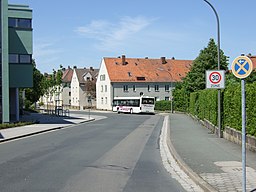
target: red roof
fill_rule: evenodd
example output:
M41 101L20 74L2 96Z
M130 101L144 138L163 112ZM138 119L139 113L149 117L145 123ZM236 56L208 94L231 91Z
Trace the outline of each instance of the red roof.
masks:
M103 58L110 78L111 82L172 82L177 82L181 81L183 77L185 77L187 72L189 71L193 61L191 60L186 60L166 59L163 57L159 59L137 58L126 58L123 55L122 58Z
M62 82L67 83L71 82L73 74L73 69L69 68L65 70L62 76Z
M253 64L253 69L256 69L256 56L248 56L251 60Z

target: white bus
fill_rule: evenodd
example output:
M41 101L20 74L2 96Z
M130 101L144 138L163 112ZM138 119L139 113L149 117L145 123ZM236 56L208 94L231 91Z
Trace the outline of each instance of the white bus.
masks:
M155 103L155 99L154 97L142 96L140 97L114 97L113 104L113 111L116 112L121 113L119 112L126 113L152 113L153 115L154 111Z

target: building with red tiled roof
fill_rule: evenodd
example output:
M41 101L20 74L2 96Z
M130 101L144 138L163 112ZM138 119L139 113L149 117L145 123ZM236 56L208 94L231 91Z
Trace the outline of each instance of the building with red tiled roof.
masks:
M158 100L171 100L171 94L176 82L180 82L189 70L193 60L186 60L166 59L164 56L158 59L140 58L126 58L124 54L122 57L114 58L103 58L101 64L99 73L99 77L96 84L97 101L96 105L97 109L113 110L111 105L114 97L123 97L140 96L141 94L154 97Z
M251 60L253 64L253 68L255 71L256 67L256 56L248 55L247 55Z

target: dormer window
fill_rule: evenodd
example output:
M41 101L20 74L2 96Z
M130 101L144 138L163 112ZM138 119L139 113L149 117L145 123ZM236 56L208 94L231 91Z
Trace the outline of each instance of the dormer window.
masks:
M140 81L145 81L145 77L137 77L137 80Z

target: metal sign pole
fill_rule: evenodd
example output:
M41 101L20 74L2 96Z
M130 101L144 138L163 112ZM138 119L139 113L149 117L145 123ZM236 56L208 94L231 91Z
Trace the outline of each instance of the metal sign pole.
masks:
M245 80L243 79L241 79L241 85L242 101L242 163L243 179L242 184L243 192L246 192L246 113L245 106L246 108L245 93Z
M246 192L246 102L245 83L245 78L249 76L251 73L253 69L253 64L250 58L246 56L242 55L234 59L231 66L232 70L232 72L236 77L241 79L241 86L242 104L241 108L242 106L241 112L242 110L242 178L242 186L243 192Z

